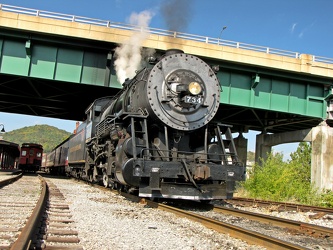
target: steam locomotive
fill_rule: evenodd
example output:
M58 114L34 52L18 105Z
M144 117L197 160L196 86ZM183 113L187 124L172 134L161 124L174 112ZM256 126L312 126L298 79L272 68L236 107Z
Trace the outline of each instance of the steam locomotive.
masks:
M53 157L47 168L54 170L56 165L66 167L66 172L72 176L94 182L101 182L105 186L136 193L141 197L182 199L206 201L232 198L236 182L245 179L245 168L238 158L230 127L213 119L219 108L221 88L215 72L208 64L198 57L176 50L170 50L158 59L150 58L153 65L145 67L138 72L134 78L125 80L122 90L115 96L97 99L86 110L87 119L77 129L76 133L54 149Z

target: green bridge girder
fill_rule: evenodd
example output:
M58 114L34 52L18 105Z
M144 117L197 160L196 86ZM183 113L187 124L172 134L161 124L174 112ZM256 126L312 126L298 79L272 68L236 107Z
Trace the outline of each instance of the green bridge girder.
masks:
M321 85L305 81L302 82L291 79L274 78L271 76L255 74L253 76L235 72L223 72L218 75L222 85L221 103L268 110L287 113L304 115L312 117L325 118L327 104L325 100L325 88Z
M27 34L17 31L0 30L0 81L1 87L0 111L75 120L80 120L84 115L85 108L96 98L108 95L114 95L121 86L116 78L113 62L112 52L117 45L90 41L68 39L63 37L55 37ZM222 89L221 98L221 107L218 115L221 121L235 126L238 131L244 131L248 129L263 130L270 132L301 129L317 125L321 120L326 118L327 103L325 99L332 84L332 80L323 78L272 70L268 68L257 68L239 64L232 64L228 62L216 61L206 58L210 64L221 66L218 75ZM75 98L79 98L80 103L75 103Z
M1 68L0 73L17 75L51 80L85 84L100 86L104 86L118 88L122 86L118 83L114 74L110 74L110 77L107 77L106 67L108 62L106 53L95 51L88 51L83 49L62 47L60 46L37 44L30 40L24 41L16 41L5 39L0 40L1 60ZM109 82L104 81L109 78Z

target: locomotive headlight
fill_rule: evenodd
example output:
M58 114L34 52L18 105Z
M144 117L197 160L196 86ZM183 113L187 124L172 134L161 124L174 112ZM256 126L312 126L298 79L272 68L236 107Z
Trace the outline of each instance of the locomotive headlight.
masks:
M188 86L188 88L189 92L193 95L197 95L201 93L202 89L200 84L197 82L191 82Z

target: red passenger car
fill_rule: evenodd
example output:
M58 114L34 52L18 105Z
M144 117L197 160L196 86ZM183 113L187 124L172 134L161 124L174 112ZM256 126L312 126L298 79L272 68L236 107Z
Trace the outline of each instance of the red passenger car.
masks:
M21 147L21 151L19 163L19 169L20 169L24 172L28 172L30 171L35 172L39 170L42 162L43 146L39 144L33 143L23 143Z

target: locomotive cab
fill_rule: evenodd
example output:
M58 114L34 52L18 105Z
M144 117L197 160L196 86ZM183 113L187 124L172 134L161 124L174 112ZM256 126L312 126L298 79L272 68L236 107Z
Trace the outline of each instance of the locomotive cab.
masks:
M100 122L102 113L102 107L105 107L112 99L112 97L104 97L96 100L88 107L85 113L87 118L86 121L87 125L86 130L86 142L90 141L92 138L96 133L96 125Z

